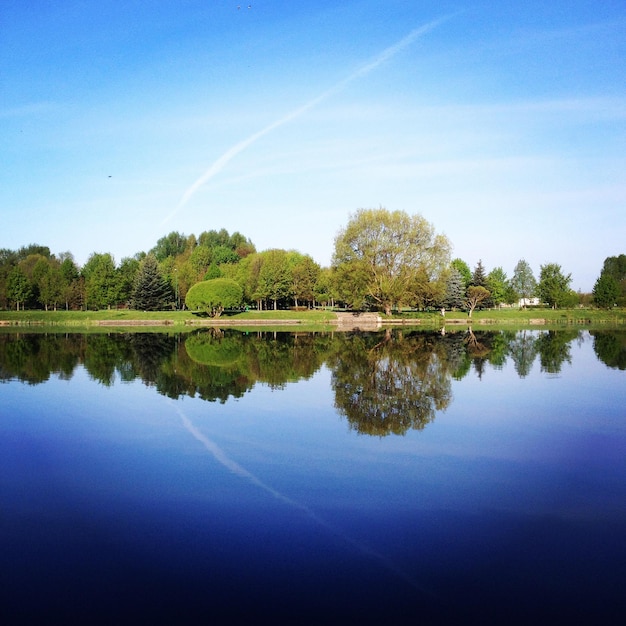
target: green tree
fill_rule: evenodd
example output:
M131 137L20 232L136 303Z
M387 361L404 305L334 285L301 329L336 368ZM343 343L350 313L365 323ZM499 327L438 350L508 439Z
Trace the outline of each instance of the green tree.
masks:
M554 309L567 303L570 293L571 273L566 276L562 273L561 266L555 263L550 263L541 266L539 282L537 286L537 292L541 300L549 305Z
M470 285L467 290L466 297L466 305L468 309L468 316L471 317L473 312L478 305L488 299L491 293L485 288L481 286Z
M605 274L613 278L617 282L619 289L619 294L615 302L620 306L626 305L626 254L621 254L618 256L607 257L604 262L601 274Z
M161 310L172 306L174 299L174 294L170 284L163 276L160 271L156 257L152 254L148 254L142 262L139 268L132 295L131 304L133 309L149 311Z
M93 253L89 258L87 262L82 269L82 275L85 281L85 306L89 309L96 309L109 308L116 305L119 301L119 282L115 264L113 257L110 253Z
M323 306L328 306L326 305L334 306L334 294L332 270L328 266L320 269L314 288L314 296L316 301Z
M61 260L60 270L62 281L62 301L64 302L66 310L79 308L80 304L80 299L79 278L80 274L77 266L71 253L65 252L60 255L60 262Z
M56 258L52 257L46 261L41 261L38 265L41 271L37 273L37 283L39 291L39 300L46 310L50 308L57 309L57 305L63 299L63 279L60 264Z
M446 285L446 291L443 303L446 308L453 310L464 308L465 303L465 291L466 289L464 279L459 270L454 267L452 267L449 273Z
M469 286L472 280L472 273L469 266L466 262L459 258L456 258L451 261L451 267L459 272L463 279L464 286L464 290Z
M488 274L486 288L491 292L491 300L495 306L499 306L504 303L510 304L514 300L514 296L512 297L508 279L502 267L496 267Z
M336 237L333 264L344 284L352 282L352 298L356 301L369 298L389 316L394 305L413 304L421 300L430 299L433 282L440 281L444 288L445 272L449 264L450 244L445 235L436 235L433 226L419 215L410 216L402 211L390 211L379 209L360 209L350 219L346 228L342 229Z
M482 260L479 260L474 270L470 284L470 286L479 286L489 291L486 271L482 263ZM492 306L493 302L491 298L491 292L489 292L489 296L481 300L479 304L479 308L488 307Z
M161 262L170 257L175 257L184 253L188 244L188 239L185 235L175 231L174 231L159 239L156 245L150 252L156 257L157 261Z
M213 317L218 317L226 309L231 309L241 305L243 297L243 291L240 285L233 280L224 278L219 278L197 283L190 288L186 297L186 305L191 310L198 311L202 311Z
M536 295L537 283L529 264L522 258L517 264L514 269L513 277L511 279L511 286L517 296L522 302L522 307L526 308L527 301Z
M618 281L611 275L607 272L603 271L593 287L593 292L594 302L598 307L605 308L611 308L616 304L620 294L620 287Z
M117 270L118 283L119 287L119 301L130 303L132 300L141 263L136 256L134 257L127 257L123 258Z
M20 303L24 310L24 303L32 297L32 289L31 284L24 272L19 266L15 266L9 274L7 288L9 302L15 303L18 312L20 309Z
M288 253L288 260L290 268L292 282L291 289L294 304L297 308L300 302L307 302L312 303L315 298L315 287L320 271L320 266L308 255L303 255L297 252L293 251Z
M288 260L288 254L285 250L279 249L271 249L261 253L262 263L259 273L258 284L259 294L262 299L268 299L273 301L273 309L278 309L278 300L286 300L292 296L292 278Z

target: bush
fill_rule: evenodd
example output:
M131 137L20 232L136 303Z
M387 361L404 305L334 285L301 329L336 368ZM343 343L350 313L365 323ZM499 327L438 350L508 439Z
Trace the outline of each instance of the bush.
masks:
M185 302L188 308L193 311L202 311L213 317L218 317L226 309L231 309L241 305L243 298L243 291L240 285L236 282L230 279L222 278L217 278L197 283L190 288L186 295Z

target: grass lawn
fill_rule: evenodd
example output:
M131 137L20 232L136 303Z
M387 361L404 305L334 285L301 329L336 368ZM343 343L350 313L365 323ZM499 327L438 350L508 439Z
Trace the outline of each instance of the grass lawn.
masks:
M216 320L186 311L170 311L148 312L122 309L116 310L86 311L0 311L0 325L6 326L23 325L75 327L102 327L103 322L110 326L124 326L127 321L129 326L153 326L183 327L212 324L241 326L248 322L257 329L266 322L273 327L284 322L285 326L297 324L299 330L308 327L317 327L334 323L336 319L335 312L328 310L273 310L263 311L251 310L244 312L226 313ZM476 325L517 325L523 327L541 325L567 325L571 324L587 326L604 325L621 325L626 323L626 309L619 309L607 311L591 309L556 309L533 308L525 310L507 309L474 311L471 322ZM425 327L440 327L444 320L438 312L404 312L388 318L381 316L383 323L403 322L408 325L412 323ZM446 311L445 325L468 324L467 312Z

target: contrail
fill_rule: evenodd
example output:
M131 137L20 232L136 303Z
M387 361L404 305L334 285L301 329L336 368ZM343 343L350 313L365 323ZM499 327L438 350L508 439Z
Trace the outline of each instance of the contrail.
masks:
M162 221L161 225L165 224L180 211L197 191L217 174L237 155L261 138L287 123L299 117L329 97L345 89L347 85L356 80L365 76L393 57L420 37L432 30L452 16L448 15L432 21L413 30L399 41L381 52L369 62L365 64L347 77L320 95L245 139L236 144L219 157L184 193L175 209Z
M361 543L356 541L319 516L308 507L285 495L264 482L232 459L216 444L198 430L178 406L174 405L185 429L221 464L236 475L249 481L254 485L265 491L278 500L300 511L312 520L366 556L378 562L413 588L422 593L434 597L433 592L425 588L414 579L395 565L390 559Z

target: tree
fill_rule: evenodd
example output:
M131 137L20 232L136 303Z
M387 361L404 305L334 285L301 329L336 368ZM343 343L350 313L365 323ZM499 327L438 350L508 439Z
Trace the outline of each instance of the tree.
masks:
M32 290L30 282L24 272L17 266L9 272L7 289L8 293L8 299L12 302L14 302L18 311L20 310L20 303L23 310L24 304L32 295Z
M451 268L446 285L446 291L443 303L446 308L453 310L463 308L465 301L465 284L464 279L459 270L454 267Z
M496 267L488 274L486 288L491 292L491 300L495 306L499 306L504 303L510 304L514 301L506 274L502 267Z
M621 254L618 256L607 257L604 262L601 274L605 274L613 278L617 282L619 289L619 293L615 303L619 306L624 306L626 303L626 254Z
M479 260L474 270L470 284L472 286L479 286L484 288L488 291L487 281L487 277L485 269L482 264L482 260ZM490 307L493 303L491 299L490 295L480 301L481 308L484 307Z
M259 273L258 280L258 286L259 294L262 299L269 299L273 301L273 307L276 311L278 301L290 298L292 294L291 290L292 282L291 271L288 262L288 254L285 250L279 249L272 249L261 253L262 263Z
M620 295L620 287L618 281L608 273L603 271L593 287L593 295L595 304L599 307L604 308L612 308L616 303Z
M389 316L394 305L412 304L430 297L433 281L444 281L444 273L449 264L450 244L445 235L435 235L433 226L419 215L410 216L402 211L390 212L383 208L358 210L350 219L347 226L339 232L335 240L335 248L332 262L343 285L343 293L349 295L354 302L370 299Z
M472 273L469 266L466 262L459 258L456 258L451 261L451 267L459 272L463 278L464 288L465 289L470 285L472 278Z
M110 253L93 253L89 258L87 262L82 269L82 274L85 280L85 307L93 309L109 308L119 303L119 283L114 260Z
M171 306L174 300L174 295L170 284L161 274L156 257L152 253L147 255L140 265L133 291L131 303L132 308L139 310L151 311L160 310Z
M488 290L481 286L470 285L467 290L466 299L466 305L468 309L468 316L471 317L474 310L480 303L488 299L491 293Z
M224 278L217 278L211 280L199 282L192 286L187 293L186 300L187 307L191 310L198 311L202 311L213 317L218 317L226 309L231 309L241 305L243 297L243 291L240 285L233 280Z
M140 261L135 257L126 257L121 260L120 266L116 270L118 279L119 291L119 300L122 302L131 302L133 297L136 282L140 267Z
M475 268L471 278L470 285L486 287L487 283L487 276L483 265L482 264L482 260L479 260Z
M308 255L303 255L297 252L293 251L289 253L289 263L291 271L292 284L291 289L294 300L294 304L297 308L300 301L313 302L315 298L315 287L320 271L320 266Z
M521 259L514 268L514 272L511 281L511 286L517 296L522 302L522 307L526 308L527 301L535 295L537 284L529 264L523 259Z
M569 297L570 293L571 273L566 276L562 273L560 264L550 263L540 267L540 278L537 287L538 294L542 301L550 305L553 309L565 305Z
M67 252L60 255L61 264L60 269L62 280L62 297L66 310L79 307L79 271L77 266L71 253Z
M163 237L158 240L156 246L150 251L156 258L159 262L163 261L168 257L174 257L183 253L186 249L188 242L187 237L183 234L174 231Z

